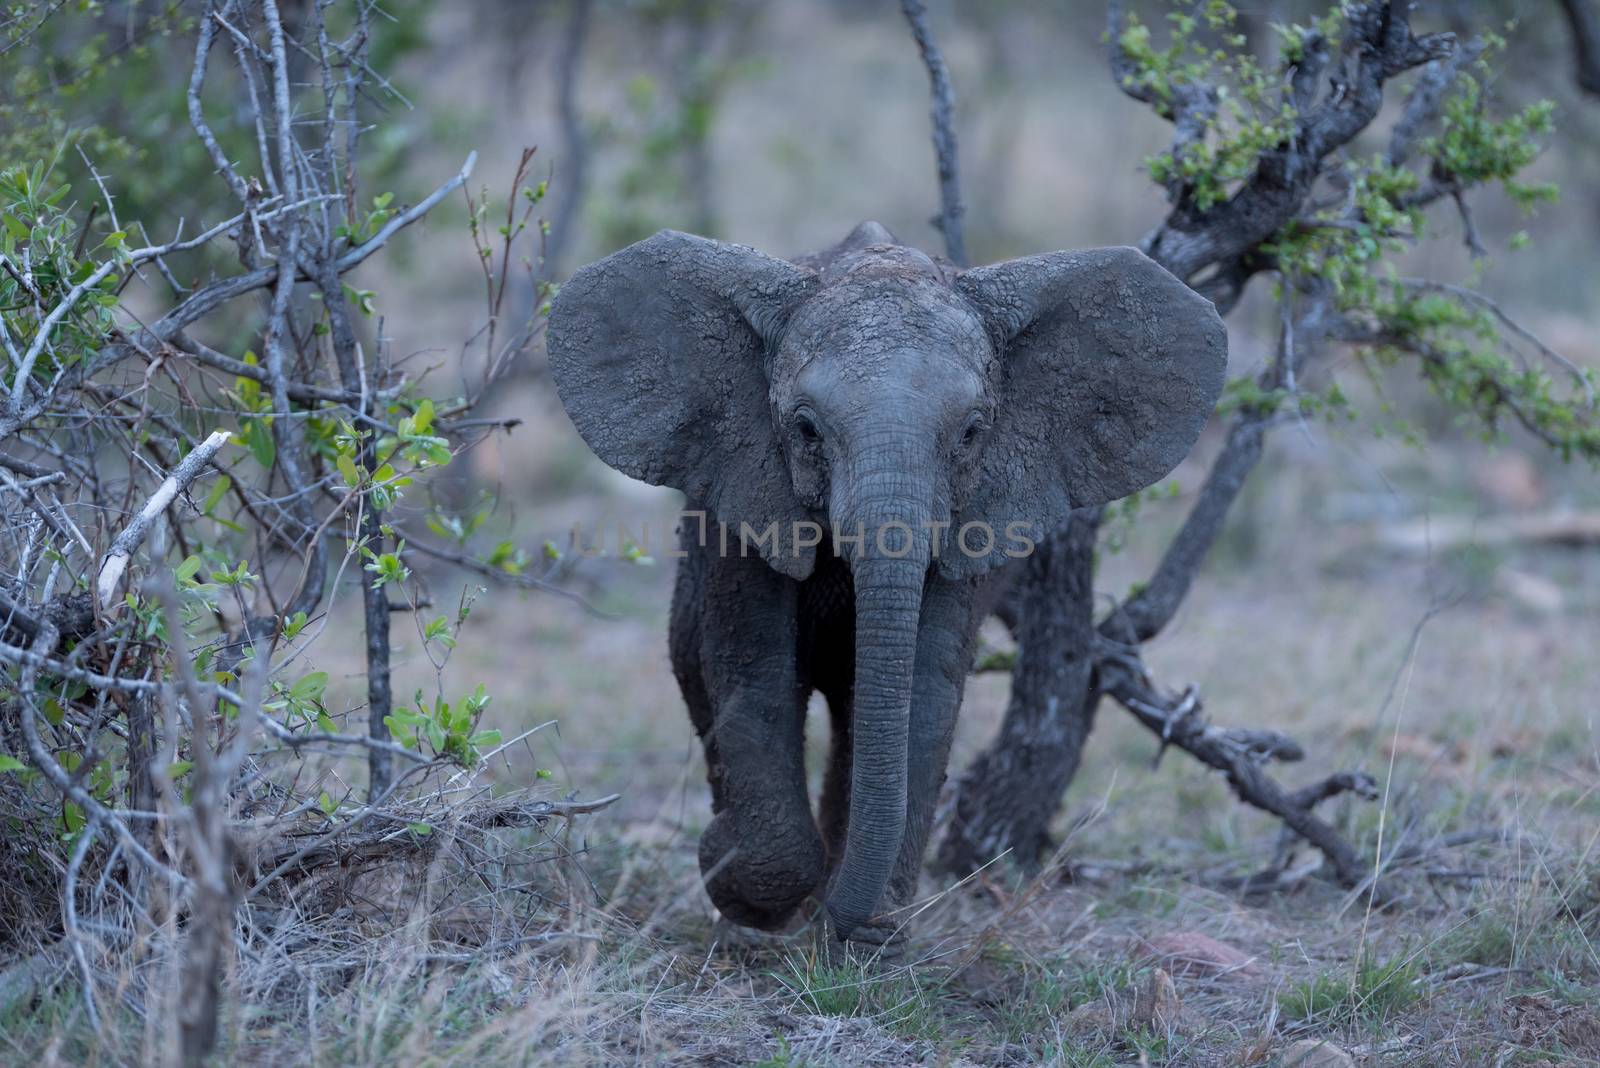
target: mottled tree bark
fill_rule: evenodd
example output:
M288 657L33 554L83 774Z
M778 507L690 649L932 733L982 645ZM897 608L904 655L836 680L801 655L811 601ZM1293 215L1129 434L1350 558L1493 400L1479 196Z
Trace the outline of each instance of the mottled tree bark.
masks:
M970 873L1006 851L1024 868L1037 867L1051 849L1048 827L1073 776L1098 703L1098 694L1092 687L1094 636L1093 611L1093 558L1100 513L1098 509L1074 514L1066 526L1042 542L1024 563L1016 601L1016 629L1020 645L1008 706L997 739L968 768L959 781L949 827L935 859L941 869L961 874Z

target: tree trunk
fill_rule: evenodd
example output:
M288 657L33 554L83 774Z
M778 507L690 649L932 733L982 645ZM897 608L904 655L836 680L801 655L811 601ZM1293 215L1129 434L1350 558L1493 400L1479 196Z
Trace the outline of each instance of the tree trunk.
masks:
M939 868L960 875L970 873L1009 849L1013 860L1027 870L1038 866L1053 849L1048 829L1074 773L1099 700L1092 684L1094 636L1093 561L1100 512L1093 510L1074 514L1066 526L1040 543L1026 563L1019 585L1015 631L1020 645L1008 705L999 733L959 780L951 823L935 858Z

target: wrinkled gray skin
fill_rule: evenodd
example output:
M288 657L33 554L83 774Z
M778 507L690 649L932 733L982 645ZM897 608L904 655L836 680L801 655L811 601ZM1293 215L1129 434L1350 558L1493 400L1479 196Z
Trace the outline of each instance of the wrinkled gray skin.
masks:
M790 263L741 247L666 230L583 269L561 291L549 316L548 345L559 393L579 432L604 462L643 481L675 487L732 532L723 555L714 528L704 549L687 523L670 625L673 666L706 754L714 812L699 853L709 896L730 921L763 929L780 926L812 892L823 892L836 937L874 942L896 926L885 915L911 902L971 658L985 575L1019 547L1003 533L1015 522L1038 538L1072 510L1125 496L1165 476L1193 445L1222 387L1227 336L1211 304L1132 248L1056 252L963 272L896 242L881 225L866 222L834 249ZM811 813L803 757L804 712L813 690L826 696L834 730L818 820ZM958 548L953 532L976 520L996 531L993 551L976 559ZM797 519L868 538L808 548L792 536ZM739 553L740 523L760 532L776 521L781 537Z

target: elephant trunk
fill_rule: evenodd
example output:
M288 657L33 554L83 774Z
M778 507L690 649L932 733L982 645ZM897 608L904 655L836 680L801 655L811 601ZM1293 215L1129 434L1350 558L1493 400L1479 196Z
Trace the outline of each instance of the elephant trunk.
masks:
M902 845L907 820L908 744L914 667L923 589L930 560L929 493L926 486L908 486L905 466L859 477L852 487L855 499L840 509L853 525L840 531L843 536L865 535L846 555L852 566L856 606L856 640L852 733L852 766L847 838L841 867L826 906L841 940L875 914Z

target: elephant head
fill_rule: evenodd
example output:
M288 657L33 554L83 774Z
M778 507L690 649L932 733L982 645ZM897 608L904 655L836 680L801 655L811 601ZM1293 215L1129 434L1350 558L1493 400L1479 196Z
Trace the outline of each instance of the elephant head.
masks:
M920 602L931 572L959 581L993 567L1020 543L1002 532L1037 537L1064 522L1070 510L1123 497L1163 477L1187 454L1211 411L1225 377L1226 333L1211 304L1133 248L1057 252L960 272L901 245L850 246L812 270L746 248L666 230L583 269L562 289L551 311L547 344L561 399L581 434L603 461L634 478L680 489L733 530L778 528L778 537L758 544L771 566L798 580L810 575L818 548L802 535L808 520L838 532L837 548L852 570L857 612L852 776L846 849L827 907L842 937L872 915L901 844L906 818L907 738Z

